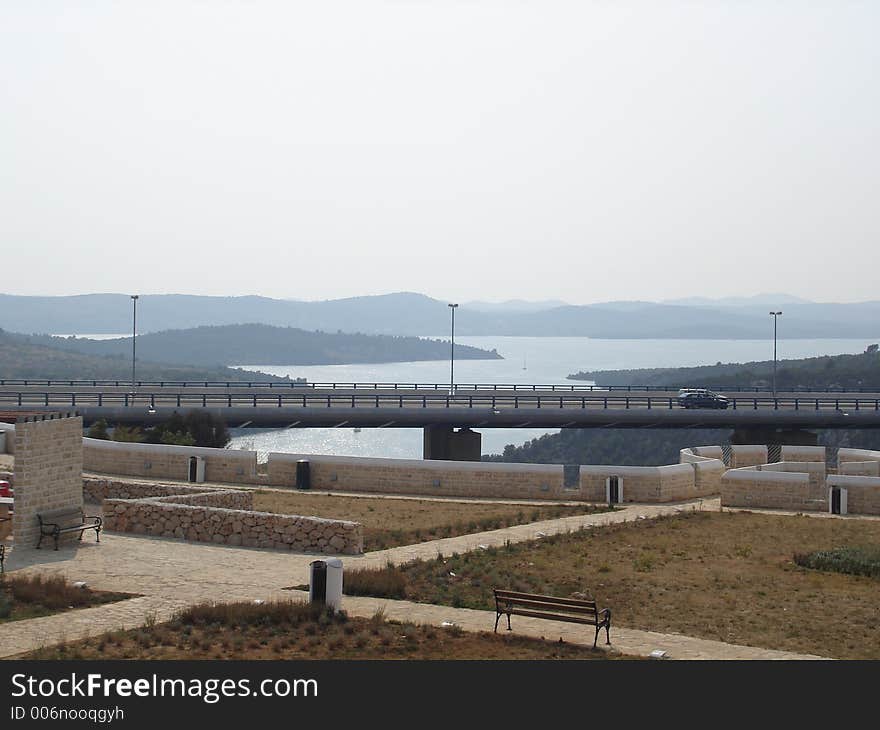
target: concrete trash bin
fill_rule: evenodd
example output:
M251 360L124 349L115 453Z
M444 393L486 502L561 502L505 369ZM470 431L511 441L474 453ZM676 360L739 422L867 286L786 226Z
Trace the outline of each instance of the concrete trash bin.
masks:
M311 561L310 566L309 599L311 603L318 603L323 604L335 611L341 609L343 581L343 564L341 560L334 558Z
M310 465L309 461L305 459L297 460L296 469L296 488L306 490L310 489Z

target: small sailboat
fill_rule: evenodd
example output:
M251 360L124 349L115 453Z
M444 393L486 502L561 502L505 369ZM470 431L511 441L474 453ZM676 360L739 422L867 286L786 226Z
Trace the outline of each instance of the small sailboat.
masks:
M361 427L356 427L353 429L354 433L360 433L361 431Z

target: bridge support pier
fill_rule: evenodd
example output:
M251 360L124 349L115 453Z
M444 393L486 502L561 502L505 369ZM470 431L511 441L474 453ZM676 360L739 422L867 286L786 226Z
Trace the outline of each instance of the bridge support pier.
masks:
M732 432L730 440L732 444L773 444L795 446L818 446L818 435L810 431L799 429L790 429L766 427L739 427Z
M468 428L461 428L456 432L452 427L440 426L428 426L423 429L424 434L423 447L423 459L431 460L481 461L481 434Z

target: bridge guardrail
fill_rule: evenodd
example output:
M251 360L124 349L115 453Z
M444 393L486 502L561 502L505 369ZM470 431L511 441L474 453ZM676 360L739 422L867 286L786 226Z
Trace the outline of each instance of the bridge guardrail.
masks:
M202 393L198 394L150 392L146 393L93 393L53 391L7 391L0 393L0 405L77 408L89 406L158 407L295 407L404 408L457 407L497 409L501 407L510 408L615 408L680 409L676 397L645 396L507 395L416 395L377 393L373 395L294 394L290 393L264 394ZM880 398L837 397L833 398L753 397L729 399L730 409L790 409L839 410L843 409L880 411Z
M254 381L135 381L134 388L264 388L326 390L422 390L449 391L450 383L336 382ZM704 388L720 392L773 392L770 386L735 386L686 384L682 385L623 385L571 384L457 383L453 386L456 392L509 390L527 392L545 391L556 392L672 392L684 388ZM133 387L130 380L94 380L0 379L0 387ZM785 389L777 387L777 391L796 392L856 393L879 392L879 384L875 386L862 386L854 388L797 386Z

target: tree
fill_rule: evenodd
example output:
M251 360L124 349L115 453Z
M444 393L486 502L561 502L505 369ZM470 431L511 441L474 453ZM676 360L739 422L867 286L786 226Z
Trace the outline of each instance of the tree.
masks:
M201 410L188 413L185 417L178 413L174 413L170 418L148 430L144 438L147 443L223 448L227 446L231 439L223 418Z
M140 428L136 427L129 427L120 425L113 428L112 440L119 442L138 442L142 441L142 434Z
M103 419L99 419L98 421L94 422L88 430L87 437L93 439L108 440L110 437L108 431L108 423Z
M184 419L187 431L191 434L195 441L196 446L219 448L225 448L231 440L224 418L205 411L191 411Z

